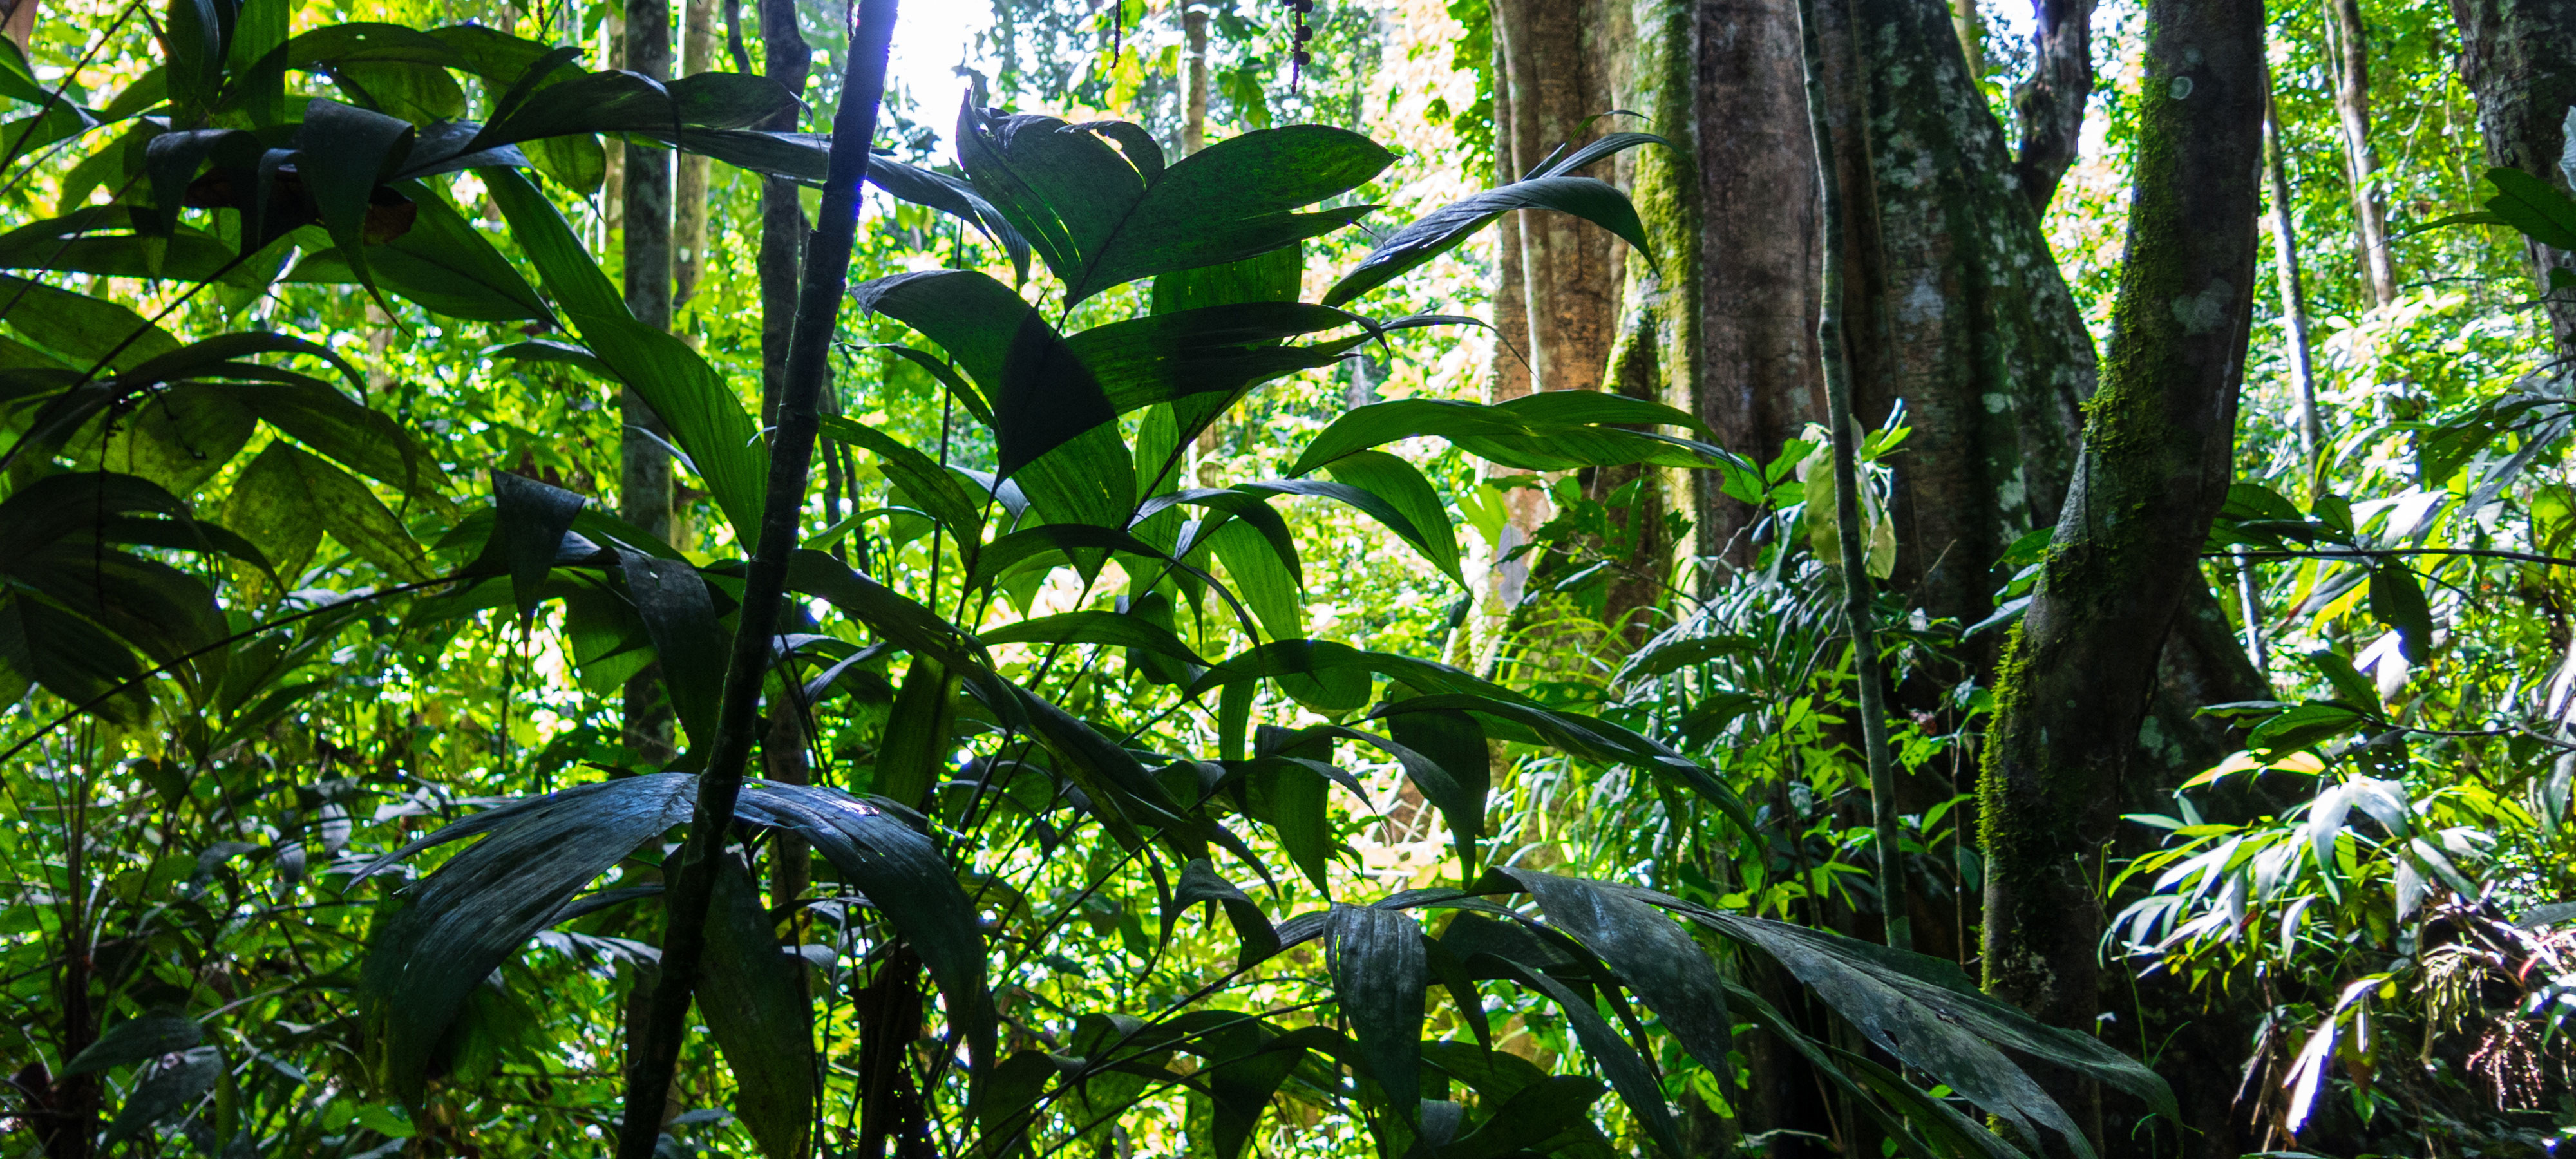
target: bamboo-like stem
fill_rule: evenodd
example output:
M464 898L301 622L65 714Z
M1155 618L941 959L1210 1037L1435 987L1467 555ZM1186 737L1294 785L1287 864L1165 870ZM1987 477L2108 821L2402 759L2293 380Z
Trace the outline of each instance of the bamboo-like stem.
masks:
M2325 438L2317 398L2309 332L2309 322L2296 246L2296 234L2277 104L2267 93L2264 126L2264 164L2271 208L2275 260L2285 333L2285 348L2292 376L2297 429L2303 457L2303 487L2312 502L2321 496Z
M618 1159L651 1159L661 1128L663 1105L684 1036L691 991L705 943L705 922L712 885L758 727L758 698L767 669L790 556L795 549L834 333L855 240L859 202L883 93L897 0L862 0L857 4L817 229L809 237L797 315L771 448L768 484L756 547L749 565L718 723L698 789L692 824L670 879L659 975L647 1011L633 1032Z
M1857 432L1849 362L1842 327L1844 211L1823 77L1821 42L1814 0L1800 0L1805 88L1819 180L1822 266L1818 345L1829 410L1841 576L1844 584L1844 610L1854 654L1862 732L1870 780L1886 943L1896 949L1912 948L1892 759L1887 736L1883 669L1877 646L1859 493Z

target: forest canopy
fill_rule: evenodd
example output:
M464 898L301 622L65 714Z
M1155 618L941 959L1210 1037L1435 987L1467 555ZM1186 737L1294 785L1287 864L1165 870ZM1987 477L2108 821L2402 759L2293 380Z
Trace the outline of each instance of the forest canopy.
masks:
M32 1156L1142 1157L2551 1156L2576 1144L2576 196L2576 11L2496 0L1752 0L0 0L0 1003L0 1152Z

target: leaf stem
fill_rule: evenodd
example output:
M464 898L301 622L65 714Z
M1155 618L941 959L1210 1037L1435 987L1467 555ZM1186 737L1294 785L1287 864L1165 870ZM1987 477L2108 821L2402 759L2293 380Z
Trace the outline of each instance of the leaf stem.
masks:
M817 226L808 239L796 319L781 390L758 540L749 568L717 726L699 782L693 820L672 878L659 977L631 1042L618 1159L651 1159L662 1128L664 1106L686 1027L691 992L705 944L705 925L713 881L755 736L760 691L767 669L817 436L830 350L854 248L861 192L880 109L898 0L859 0L853 11L841 106L836 116Z

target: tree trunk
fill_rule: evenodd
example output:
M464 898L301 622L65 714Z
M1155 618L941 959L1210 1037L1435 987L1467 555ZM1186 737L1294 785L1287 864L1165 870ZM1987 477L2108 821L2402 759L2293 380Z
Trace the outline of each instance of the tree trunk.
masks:
M670 251L671 188L670 151L628 143L623 146L623 289L629 309L644 324L667 329L671 318ZM672 458L661 440L668 440L668 429L640 395L628 387L618 396L624 428L621 438L620 518L642 530L670 541L675 532ZM658 662L626 682L624 743L645 760L661 764L675 757L674 713L663 690ZM627 0L625 10L624 67L662 81L669 79L671 61L668 0Z
M1186 157L1200 151L1205 146L1205 124L1209 102L1208 31L1209 13L1193 3L1183 13L1187 73L1184 116L1181 132L1182 155Z
M2265 111L2265 169L2270 201L2275 263L2284 332L2285 351L2293 380L2295 419L2302 450L2304 486L2312 502L2322 494L2324 433L2318 408L2308 329L2309 322L2298 258L2296 230L2276 103L2267 92Z
M2480 125L2490 165L2519 169L2564 190L2570 188L2561 164L2565 119L2576 98L2576 5L2559 0L2450 0L2461 39L2460 71L2478 101ZM2556 350L2561 358L2576 356L2576 290L2547 290L2548 272L2576 266L2575 255L2526 240L2526 251L2543 291Z
M1535 167L1551 149L1597 136L1601 125L1585 126L1586 119L1613 109L1593 38L1609 13L1601 0L1494 0L1494 36L1507 68L1496 76L1497 91L1510 87L1510 120L1497 119L1497 158L1508 148L1513 178ZM1520 211L1505 221L1519 233L1534 390L1601 390L1616 319L1619 268L1611 253L1616 241L1608 232L1565 213ZM1583 174L1606 178L1612 162L1598 162Z
M1503 624L1524 593L1530 564L1526 556L1512 557L1544 521L1543 496L1517 488L1501 495L1509 516L1477 574L1477 607L1468 622L1466 657L1479 668L1493 663ZM1492 370L1482 400L1489 405L1528 395L1534 387L1532 344L1520 212L1506 213L1498 222L1497 286L1491 302L1496 339ZM1495 186L1508 184L1521 176L1512 132L1518 116L1500 8L1493 10L1493 117L1495 128ZM1479 469L1487 478L1510 473L1484 463Z
M1802 97L1797 10L1793 0L1698 0L1693 123L1704 128L1694 142L1699 198L1698 281L1701 358L1688 408L1712 429L1719 444L1765 463L1808 423L1822 420L1826 410L1814 344L1820 298L1814 152ZM1697 554L1748 568L1759 552L1747 536L1755 509L1720 492L1718 475L1703 471L1696 477Z
M2013 99L2021 134L2020 153L2013 166L2020 186L2033 209L2044 212L2064 174L2078 155L2083 117L2094 80L2089 35L2095 0L2034 0L2033 74L2015 90Z
M1851 199L1849 335L1861 420L1874 427L1902 400L1913 433L1896 467L1897 561L1890 585L1932 616L1972 625L1990 615L2001 582L1994 564L2017 538L2053 523L2071 474L2080 403L2096 381L2093 341L2048 248L2037 213L2016 182L2000 125L1969 75L1946 9L1935 0L1845 0L1821 5L1828 60L1838 60L1856 124L1838 126L1844 183ZM1985 635L1968 641L1971 668L1987 671L1993 647Z
M2370 141L2368 40L2359 0L2326 0L2324 5L2334 56L2337 110L2343 136L2364 284L2371 305L2378 308L2396 301L2397 288L2390 257L2385 195L2378 185L2379 159Z
M701 154L683 154L677 158L677 174L673 196L674 221L670 243L673 310L690 303L707 264L710 160ZM682 27L681 75L694 75L716 69L716 0L685 0Z
M2261 0L2151 0L2127 245L2102 383L2089 408L2077 481L2067 494L2042 580L2002 664L1980 791L1987 877L1984 955L1988 989L2052 1024L2090 1033L2098 1008L2099 858L2111 837L2168 632L2192 590L2207 591L2196 558L2231 478L2235 410L2249 325L2264 79ZM2042 1080L2097 1141L2101 1136L2101 1101L2091 1084L2053 1073Z

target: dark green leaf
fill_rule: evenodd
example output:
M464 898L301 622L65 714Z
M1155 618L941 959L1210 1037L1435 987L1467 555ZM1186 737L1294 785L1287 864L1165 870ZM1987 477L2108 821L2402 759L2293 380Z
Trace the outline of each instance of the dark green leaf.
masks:
M711 594L695 568L687 562L619 552L619 564L627 592L650 635L673 706L694 747L713 743L728 655L728 637L717 621Z
M496 469L491 472L495 515L492 534L484 553L487 559L496 554L510 576L513 594L522 617L531 615L544 597L543 588L573 522L587 502L583 496L528 478Z
M1372 404L1348 411L1313 439L1287 474L1300 477L1351 453L1406 438L1428 435L1445 438L1472 454L1508 466L1547 471L1639 463L1681 467L1709 467L1734 458L1715 446L1649 432L1597 425L1607 423L1693 425L1688 416L1658 404L1599 392L1567 391L1534 394L1492 406L1445 400L1410 398Z
M101 1139L102 1148L113 1149L120 1143L148 1130L155 1125L191 1109L212 1091L224 1072L222 1056L215 1047L200 1047L184 1052L177 1061L158 1068L132 1091Z
M367 249L367 261L386 288L439 314L482 321L553 320L537 293L508 261L436 191L419 182L402 182L397 189L413 201L417 214L410 229L387 243Z
M573 314L633 318L617 286L604 274L554 205L516 170L484 167L476 172L509 225L513 236L537 272L546 290L565 311Z
M983 1068L994 1057L997 1017L986 981L987 959L974 905L937 847L927 837L871 805L832 789L756 781L745 785L737 814L753 823L781 827L800 834L852 883L917 951L941 991L952 1027L964 1037L971 1068Z
M109 1030L68 1062L61 1073L67 1076L95 1073L190 1049L202 1042L202 1028L195 1020L181 1015L149 1015L123 1022Z
M1159 314L1243 303L1296 301L1302 285L1303 244L1284 247L1234 262L1173 271L1156 276L1151 293L1152 312Z
M963 543L980 543L982 538L982 509L987 500L973 493L957 477L930 456L874 428L839 416L825 416L822 420L823 433L864 449L876 456L885 472L921 510L948 528Z
M1536 897L1550 925L1575 938L1611 968L1625 985L1651 1006L1682 1045L1705 1066L1722 1075L1730 1071L1731 1021L1723 985L1708 952L1671 918L1623 890L1580 879L1513 868L1497 868L1492 874L1512 881Z
M1653 254L1643 226L1628 198L1606 182L1584 177L1545 174L1464 198L1412 223L1377 245L1363 262L1333 286L1324 299L1326 305L1340 305L1374 289L1446 252L1502 213L1517 209L1548 209L1571 214L1610 230L1653 263Z
M295 141L297 172L323 224L359 282L372 287L375 281L367 265L365 247L369 211L375 190L396 171L412 149L413 125L397 118L318 97L308 107Z
M2428 657L2434 630L2432 614L2416 573L2399 559L2390 558L2373 565L2369 578L2368 600L2371 616L2399 633L2402 654L2409 663L2421 663Z
M756 540L766 486L768 457L759 441L759 428L738 399L700 353L676 335L637 322L621 307L612 315L567 311L595 355L641 396L663 422L733 529L738 544Z
M362 877L425 848L479 834L489 835L401 894L403 905L376 921L358 985L378 1073L392 1091L413 1102L421 1096L432 1051L476 988L581 888L644 842L687 820L694 805L695 778L684 773L660 773L589 784L487 810L421 838L363 868Z
M2276 755L2320 745L2355 731L2369 722L2369 717L2342 704L2310 703L2297 706L2272 717L2256 727L2246 742L2249 750L2264 755Z
M1275 954L1281 946L1276 932L1259 907L1239 888L1219 875L1209 861L1197 858L1186 865L1173 895L1175 911L1199 902L1212 902L1222 906L1239 940L1237 967L1244 969ZM1178 915L1167 915L1165 926L1167 939Z
M706 945L694 996L734 1078L736 1113L767 1159L801 1159L806 1153L816 1082L811 1005L805 990L802 960L781 950L757 883L730 853L720 855L706 922Z
M1359 1048L1393 1108L1409 1115L1420 1103L1419 1044L1429 978L1422 931L1413 918L1395 910L1337 904L1332 907L1328 927L1327 962L1342 1013L1355 1032Z
M2500 193L2484 202L2495 215L2530 238L2555 249L2576 250L2576 204L2544 180L2517 169L2499 167L2488 170L2487 177Z

